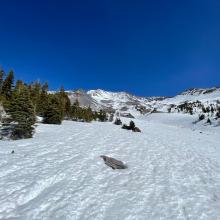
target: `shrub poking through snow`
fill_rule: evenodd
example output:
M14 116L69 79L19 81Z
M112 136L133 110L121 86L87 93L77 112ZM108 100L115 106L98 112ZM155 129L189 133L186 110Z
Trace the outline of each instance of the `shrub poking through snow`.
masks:
M121 122L120 118L116 118L114 124L117 125L122 125L122 120Z
M134 122L132 121L131 120L129 126L125 124L123 124L122 129L131 130L134 132L141 132L141 130L137 127L136 127Z
M216 118L219 119L220 117L220 107L218 107L216 115Z
M199 117L199 119L200 121L205 119L205 115L203 114L202 113Z
M211 120L208 118L207 121L208 124L212 124Z

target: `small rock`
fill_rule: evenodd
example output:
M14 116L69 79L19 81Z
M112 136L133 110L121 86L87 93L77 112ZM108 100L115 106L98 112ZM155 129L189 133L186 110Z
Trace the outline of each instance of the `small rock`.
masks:
M104 160L105 164L113 169L125 169L128 167L121 161L117 160L113 158L102 155L100 157Z
M133 132L141 132L141 130L137 127L136 126L133 130Z

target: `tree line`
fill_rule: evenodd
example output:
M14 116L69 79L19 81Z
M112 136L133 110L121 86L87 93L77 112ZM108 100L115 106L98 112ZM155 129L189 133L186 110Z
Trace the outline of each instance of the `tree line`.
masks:
M48 92L49 86L47 82L42 84L38 81L29 84L25 83L21 80L14 80L14 72L11 70L7 75L1 68L0 73L0 101L3 106L6 113L1 119L1 136L6 136L14 139L31 138L33 135L37 116L42 117L42 122L48 124L61 124L64 119L79 121L89 122L93 120L105 121L107 120L107 116L105 112L101 110L98 112L94 112L90 107L86 108L81 108L77 99L72 105L69 98L65 90L62 86L59 91L55 93Z

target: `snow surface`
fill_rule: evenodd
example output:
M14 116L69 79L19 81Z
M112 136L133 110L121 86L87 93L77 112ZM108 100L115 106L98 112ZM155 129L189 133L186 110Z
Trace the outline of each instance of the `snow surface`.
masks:
M152 114L147 117L141 117L135 120L136 125L141 129L143 133L133 133L110 123L102 123L98 122L86 123L64 121L62 125L39 125L35 137L31 139L15 141L0 141L0 219L58 219L133 220L168 220L188 219L196 220L200 219L215 220L220 219L220 127L204 126L200 124L192 124L193 116L178 114L165 114ZM105 165L99 155L107 155L123 161L128 165L128 169L122 170L113 170ZM10 154L12 150L16 150L14 154Z

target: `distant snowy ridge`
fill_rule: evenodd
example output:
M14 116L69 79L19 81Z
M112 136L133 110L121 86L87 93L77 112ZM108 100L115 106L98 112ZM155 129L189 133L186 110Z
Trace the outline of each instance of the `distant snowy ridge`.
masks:
M215 101L220 100L220 88L209 88L205 89L191 89L187 90L176 96L171 98L164 100L172 103L176 103L186 101L197 101L195 100L202 101Z
M85 91L84 90L66 91L72 103L78 100L81 106L86 107L90 106L94 110L98 110L102 109L111 112L120 112L126 114L130 113L134 116L137 116L141 114L146 114L152 112L183 112L178 109L182 104L186 102L190 103L193 109L193 113L200 114L204 105L204 107L209 107L213 106L215 113L219 107L220 101L220 88L213 87L204 89L200 88L189 89L173 97L141 97L130 94L126 92L116 92L106 91L101 89ZM191 104L196 103L198 104Z

